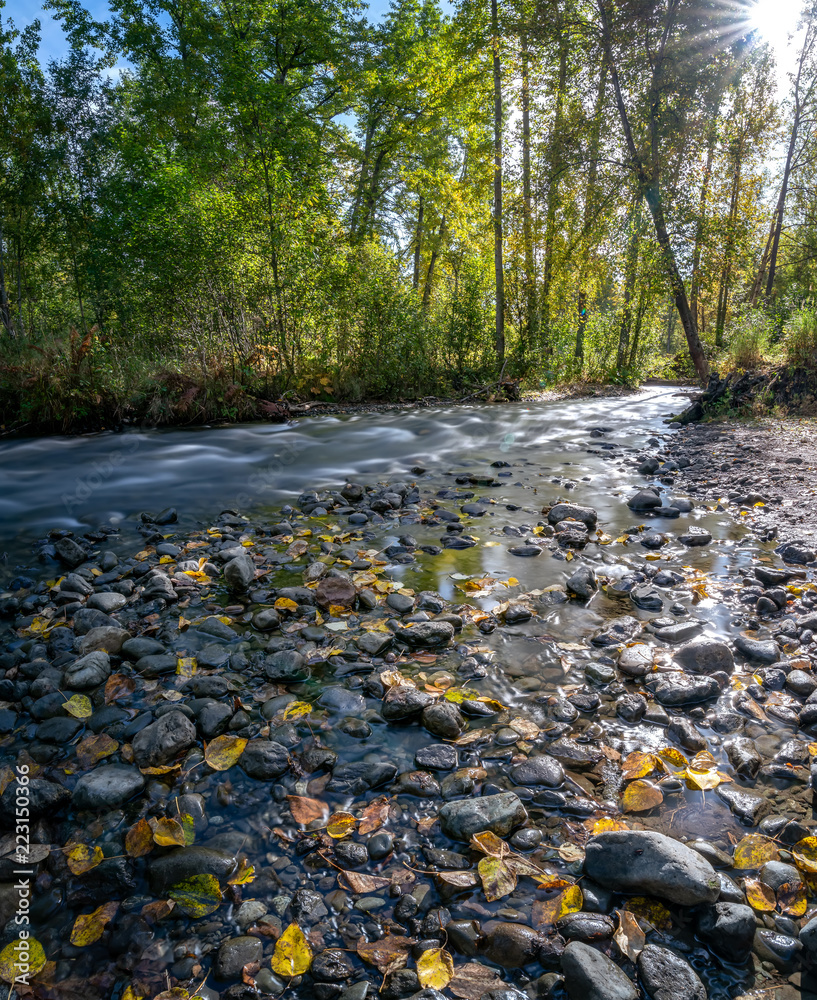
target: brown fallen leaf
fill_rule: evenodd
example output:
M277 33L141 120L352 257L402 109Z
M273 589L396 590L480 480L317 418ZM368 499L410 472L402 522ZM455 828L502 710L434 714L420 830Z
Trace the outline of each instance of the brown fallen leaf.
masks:
M618 920L618 926L613 936L616 943L621 951L630 961L635 962L646 943L646 937L640 926L636 917L633 913L626 910L615 910Z
M453 995L461 1000L481 1000L484 994L492 990L501 989L505 984L492 970L476 962L471 962L456 969L454 976L448 984L448 988Z
M435 878L446 883L459 888L470 888L478 885L478 877L472 872L465 870L461 871L442 871L434 873Z
M405 967L412 945L416 943L416 939L398 935L388 935L381 940L370 942L359 939L357 945L357 954L365 961L373 965L383 974Z
M104 692L104 701L107 706L118 700L132 693L135 689L135 679L122 674L112 674L106 682Z
M351 871L341 870L341 874L353 892L365 894L370 893L390 885L392 879L379 876L373 876L361 873Z
M105 733L85 737L76 747L76 760L80 768L85 769L90 767L98 761L114 753L119 747L119 743Z
M329 816L329 808L327 804L317 799L294 795L287 795L291 813L296 822L305 825L318 821L325 823Z
M76 844L62 849L66 855L68 867L74 875L81 875L95 868L105 859L101 847L90 847L84 844Z
M148 853L152 850L154 845L153 836L153 831L146 819L140 818L135 825L128 830L125 839L125 849L128 855L132 857L139 857Z
M373 800L366 806L361 815L358 830L359 835L365 835L378 829L384 825L389 819L389 811L390 807L389 800L386 796L379 796Z
M793 917L800 917L804 915L808 906L805 885L802 881L783 883L777 890L776 902L777 907L782 914Z

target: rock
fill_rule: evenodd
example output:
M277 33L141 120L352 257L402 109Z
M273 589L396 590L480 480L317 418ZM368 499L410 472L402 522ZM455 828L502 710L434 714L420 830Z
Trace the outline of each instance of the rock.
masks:
M712 536L710 532L702 528L695 526L691 526L687 532L678 536L678 541L689 547L696 547L708 544L712 541Z
M756 926L754 911L748 906L740 903L719 902L705 908L697 917L697 933L720 957L730 962L744 962L750 951L754 938Z
M458 766L458 757L456 749L452 746L445 744L432 744L418 750L415 754L415 763L417 767L432 770L450 771Z
M255 580L255 564L250 556L244 552L227 562L223 571L225 580L230 590L234 593L241 594L246 592Z
M506 968L519 968L538 958L542 943L540 935L530 927L523 924L498 921L490 921L484 926L485 936L481 949L486 958Z
M814 562L817 557L817 553L807 543L800 541L791 541L793 542L784 543L778 550L784 562L791 564L803 565Z
M759 754L753 740L745 737L735 737L727 742L724 747L729 761L736 772L742 776L752 779L756 776L762 763L762 759Z
M663 675L656 685L654 691L655 700L660 704L666 707L673 707L696 703L716 697L720 694L720 687L716 679L705 675L688 675L681 673L674 673Z
M122 652L132 660L138 660L145 656L161 654L165 652L165 648L161 642L142 636L127 639L122 646Z
M239 760L239 766L248 776L257 780L271 780L278 777L286 771L290 765L290 760L287 748L278 742L265 739L253 739L248 742Z
M696 972L683 957L673 950L653 944L647 944L638 957L637 964L640 979L651 1000L708 1000L707 992Z
M735 646L746 658L769 664L778 662L780 658L780 652L776 642L772 640L760 640L749 637L743 634L739 634L734 641Z
M595 573L593 569L587 566L582 566L577 568L573 574L568 578L567 583L568 589L578 596L585 599L589 599L597 589L598 585Z
M396 637L411 646L422 647L431 647L444 645L450 643L454 636L455 630L452 624L442 621L429 621L400 624L395 631Z
M194 745L196 741L196 730L190 719L180 711L175 710L165 714L157 721L149 725L135 736L132 742L134 760L139 767L165 765Z
M364 761L356 761L337 766L333 771L332 777L327 785L327 790L348 794L360 795L367 790L379 787L393 780L398 772L395 765L389 762L371 763Z
M76 542L72 539L66 537L58 539L54 544L54 550L61 561L72 568L76 568L87 559L87 555L84 549Z
M603 756L602 752L592 745L585 743L581 743L569 738L561 738L551 743L548 748L550 755L558 760L562 765L570 770L581 771L591 770L602 760Z
M659 507L662 505L661 497L657 491L652 489L644 489L639 491L627 501L627 505L631 510L640 511L644 511Z
M817 961L817 916L810 919L806 925L801 928L799 938L802 944L807 957L814 963Z
M597 523L597 514L595 510L591 508L567 503L558 503L552 507L548 513L548 520L550 524L554 525L564 520L575 520L584 523L588 529L594 529Z
M121 652L126 641L130 640L130 633L123 629L109 626L92 629L83 636L79 644L79 652L84 655L94 651L103 651L108 653L117 654Z
M112 614L126 606L128 600L124 595L113 592L102 592L91 595L86 602L86 607L101 611L106 614Z
M453 839L468 842L474 833L489 830L500 837L505 837L517 826L522 824L527 818L527 813L518 796L511 791L469 799L459 800L447 803L440 809L439 817L443 833Z
M516 784L525 786L530 785L543 785L547 787L556 788L563 784L565 775L561 764L551 756L542 754L515 765L511 770L510 774L512 781Z
M769 962L782 971L791 972L795 966L803 947L800 941L790 935L780 933L764 928L758 928L755 933L752 949L756 956L763 962Z
M35 819L46 817L51 821L63 809L70 797L69 790L51 781L40 778L31 778L28 783L28 808L31 815L26 818ZM4 789L0 798L0 805L2 809L2 818L6 826L14 825L17 820L17 797L20 786L16 777Z
M253 617L253 627L261 631L271 631L277 629L280 625L280 617L275 609L269 608L258 612Z
M452 740L457 738L465 728L465 721L456 705L450 702L443 700L429 706L422 711L422 723L428 731L439 738Z
M671 643L684 642L697 634L703 627L703 623L693 620L690 621L676 622L670 625L655 628L654 635L662 641Z
M734 658L729 646L722 642L706 638L702 638L685 645L675 652L674 658L684 669L697 673L709 673L720 670L730 674L734 668Z
M386 721L398 721L410 718L418 714L433 703L434 695L410 685L393 685L386 693L381 706L381 714Z
M716 789L716 794L728 805L730 809L741 821L750 826L756 826L766 813L770 810L771 806L767 799L753 794L733 785L719 785Z
M264 670L269 680L287 683L306 681L311 675L311 671L303 655L295 650L287 649L276 652L264 660Z
M221 849L197 846L175 848L168 854L149 860L149 877L152 890L156 895L163 895L175 885L195 875L208 874L216 876L221 883L233 875L237 867L237 859L231 852Z
M618 660L618 666L621 671L629 676L640 677L652 672L654 664L653 649L645 644L637 644L623 648Z
M155 599L159 599L169 602L173 602L177 600L178 596L169 578L163 573L156 571L150 574L147 578L141 596L144 601L150 601Z
M518 557L529 558L536 557L541 555L542 550L539 546L531 544L524 544L522 545L510 546L507 551L513 555Z
M258 937L246 936L239 936L222 942L218 951L215 966L215 977L222 980L240 978L244 965L249 963L260 962L263 956L263 943Z
M641 623L636 619L630 616L622 616L610 621L593 635L591 640L593 644L602 646L617 645L627 642L641 629Z
M66 668L64 679L64 686L72 690L83 691L98 687L106 681L111 673L110 660L108 654L100 649L86 655L75 661Z
M321 607L328 608L332 606L351 607L357 595L357 591L353 582L346 577L336 576L329 576L321 580L315 592L316 601Z
M620 891L654 896L684 905L694 905L705 902L713 902L718 898L720 884L713 867L699 855L684 845L660 833L639 831L610 831L591 838L586 845L585 872L603 887Z
M143 677L148 678L153 678L176 672L178 663L178 658L175 653L161 653L159 654L152 654L142 657L136 662L135 667L136 671Z
M73 806L78 810L104 810L116 807L142 791L145 786L145 778L137 768L115 764L98 766L95 770L80 777L72 793Z
M592 946L578 941L571 941L566 947L561 959L561 966L570 1000L638 1000L639 993L635 986L622 970L610 959Z

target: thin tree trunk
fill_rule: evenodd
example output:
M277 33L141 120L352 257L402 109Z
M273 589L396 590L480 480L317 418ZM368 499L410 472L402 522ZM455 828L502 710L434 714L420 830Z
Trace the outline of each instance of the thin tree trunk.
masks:
M775 222L773 218L755 278L754 278L748 301L752 308L756 307L765 276L767 265L775 228Z
M799 110L796 110L789 143L779 198L776 208L773 224L773 236L770 249L768 268L768 275L765 295L767 300L771 300L777 263L777 259L785 212L785 205L799 125Z
M616 363L617 371L626 368L629 356L629 349L630 331L632 323L632 300L635 286L641 230L641 197L639 193L631 215L631 229L627 252L625 282L624 305L621 323Z
M734 155L733 175L730 194L730 205L728 218L724 262L721 276L715 327L715 342L717 347L723 347L723 334L726 320L735 236L737 221L740 185L741 160L742 150L739 146Z
M643 320L646 310L646 290L642 287L639 293L639 300L637 309L636 320L630 352L627 365L630 369L634 368L637 361Z
M530 94L529 71L529 51L527 34L523 33L521 40L522 72L522 170L523 192L523 233L525 268L524 280L526 313L525 322L525 334L523 342L523 354L532 348L538 340L537 321L538 317L532 231L532 204L530 138Z
M660 190L660 174L655 156L648 172L639 153L634 139L612 50L609 25L604 0L597 0L597 6L602 19L603 29L602 37L610 68L618 112L630 158L653 221L656 237L662 252L676 307L686 336L689 352L699 378L704 384L708 377L709 368L690 307L684 283L679 269L666 224ZM654 77L652 111L654 133L657 128L655 117L660 111L655 84L657 69L653 69Z
M420 194L419 201L417 223L415 234L415 239L413 269L413 286L416 291L419 287L420 261L423 227L424 205L424 198Z
M700 269L701 247L705 222L706 212L716 137L716 129L713 123L709 136L706 161L702 183L699 204L699 215L696 227L690 286L690 307L697 323L698 313L698 300L700 281ZM717 121L718 108L715 108L715 121Z
M504 312L505 308L503 252L503 199L502 180L503 176L502 149L503 118L502 107L502 87L499 45L498 8L497 0L491 0L494 101L494 203L493 207L494 237L495 290L495 350L497 365L501 369L504 364L505 348Z
M376 125L373 114L367 125L366 135L364 143L364 149L360 167L360 171L350 219L350 238L354 240L357 233L360 212L362 205L366 182L368 178L369 161L371 153L371 148Z
M559 68L553 126L549 145L548 166L549 170L543 269L542 306L542 334L545 340L543 347L547 354L552 350L550 331L551 295L553 276L553 258L555 238L559 183L563 167L561 160L562 124L564 96L566 85L568 45L564 28L560 25L559 44Z
M597 185L601 122L607 79L607 63L605 58L602 63L594 110L593 123L590 140L588 172L584 203L583 246L577 301L577 327L574 357L583 364L585 334L588 321L586 284L589 270L589 236L596 217Z
M447 222L444 215L441 221L437 238L433 244L429 260L423 292L422 307L425 312L430 306L434 275L439 252L447 233Z
M7 332L10 336L14 337L15 333L11 322L10 311L6 287L5 270L4 263L5 259L4 254L4 237L2 225L2 220L0 217L0 321Z

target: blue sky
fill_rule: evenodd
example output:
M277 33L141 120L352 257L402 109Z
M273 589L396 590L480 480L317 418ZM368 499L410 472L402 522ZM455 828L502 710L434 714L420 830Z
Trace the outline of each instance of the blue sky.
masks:
M4 20L10 17L20 29L38 18L41 23L41 36L40 57L43 62L62 56L66 50L66 44L59 24L55 22L50 13L42 9L42 0L8 0L3 13ZM99 20L105 20L108 8L106 0L86 0L85 5L93 17ZM389 0L372 0L368 5L370 19L376 20L389 9Z

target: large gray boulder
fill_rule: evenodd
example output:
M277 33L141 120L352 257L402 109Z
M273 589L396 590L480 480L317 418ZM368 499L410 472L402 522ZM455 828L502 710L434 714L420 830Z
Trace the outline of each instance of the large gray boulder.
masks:
M561 959L562 970L570 1000L638 1000L639 992L634 984L614 962L601 952L587 944L577 941L571 941L566 947Z
M604 887L619 891L653 896L683 905L693 906L702 903L714 903L720 892L720 882L713 868L703 857L684 845L660 833L640 831L610 831L591 838L586 847L585 870L587 875Z

